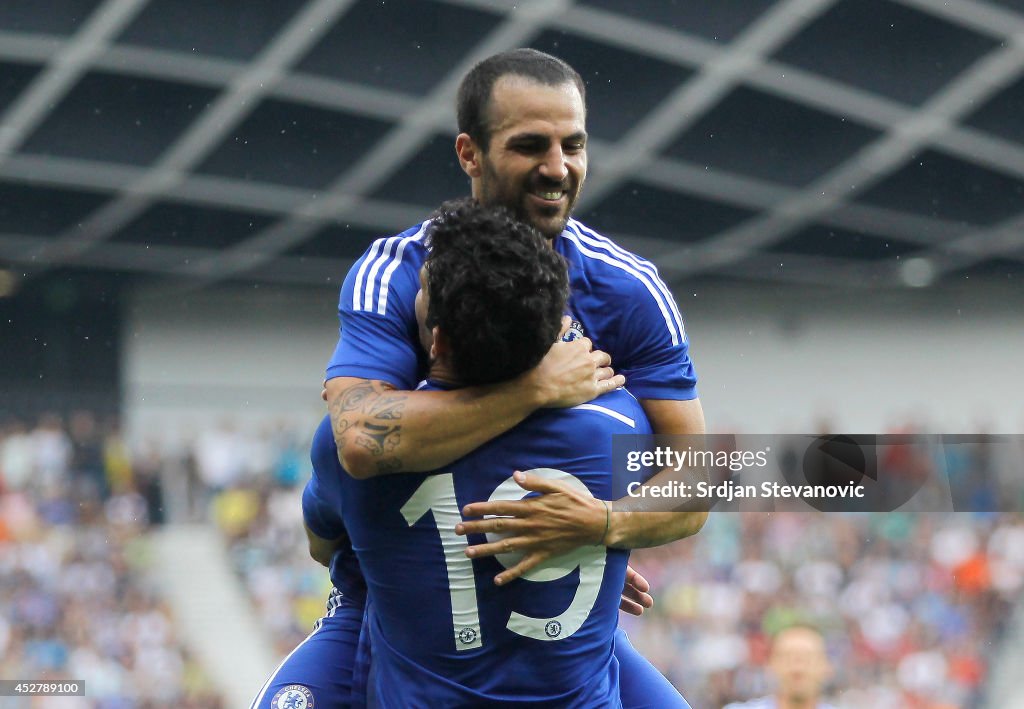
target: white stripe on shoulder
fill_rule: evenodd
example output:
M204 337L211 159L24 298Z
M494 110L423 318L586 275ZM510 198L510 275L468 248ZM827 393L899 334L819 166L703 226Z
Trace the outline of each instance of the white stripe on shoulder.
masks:
M577 234L581 240L591 246L604 249L636 267L648 276L667 301L675 320L675 324L680 334L680 340L685 339L685 329L684 322L674 298L670 290L658 274L656 266L651 262L627 251L610 239L596 232L575 220L570 220L567 226L573 229L573 233Z
M610 254L593 250L589 248L581 241L581 237L571 229L562 232L578 249L582 255L601 261L635 276L651 294L662 314L671 337L673 346L679 345L682 341L682 330L666 303L672 298L666 298L658 290L649 275L638 270L634 266L619 258Z
M584 410L597 412L615 419L633 428L637 428L635 420L609 408L591 403L585 403L572 407L575 410Z
M375 240L369 252L363 262L357 274L355 286L353 292L353 310L360 310L363 297L363 293L366 284L365 279L367 271L371 265L380 255L386 244L388 244L390 238L380 238Z
M422 240L429 221L422 223L414 234L403 237L399 235L380 240L376 243L357 274L357 281L353 297L353 310L373 311L376 300L376 312L382 315L386 313L387 295L391 276L401 263L403 254L408 242ZM372 266L368 266L372 260Z
M395 236L387 239L382 253L374 262L367 276L367 281L362 304L360 310L372 310L373 296L378 285L377 280L377 275L384 263L393 258L393 250L402 237Z
M407 245L413 241L418 241L423 239L429 222L424 222L416 233L408 237L403 238L400 242L394 259L383 272L377 306L377 314L384 315L386 311L390 280L394 272L402 262L402 257Z

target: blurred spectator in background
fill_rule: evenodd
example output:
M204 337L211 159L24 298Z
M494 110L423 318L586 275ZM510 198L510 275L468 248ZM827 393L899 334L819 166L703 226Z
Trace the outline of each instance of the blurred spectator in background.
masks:
M10 419L4 423L0 433L0 488L0 493L4 490L16 491L25 489L31 481L34 471L35 457L32 439L27 427L23 421L16 419Z
M200 479L209 491L216 493L228 488L242 478L247 453L234 426L226 420L216 427L208 429L201 434L194 445L194 455Z
M51 413L43 415L31 435L32 445L35 455L35 483L44 487L58 483L66 479L72 456L72 445L70 439L63 426L63 422L60 416Z
M79 496L97 499L104 499L109 495L110 487L107 479L104 455L104 442L93 412L79 410L73 413L70 419L70 438L72 451L71 466L75 488Z
M835 709L834 705L825 703L822 698L825 686L832 674L832 668L827 655L824 637L818 629L812 626L796 624L782 629L773 637L767 665L775 681L775 689L772 695L743 703L729 704L725 709Z

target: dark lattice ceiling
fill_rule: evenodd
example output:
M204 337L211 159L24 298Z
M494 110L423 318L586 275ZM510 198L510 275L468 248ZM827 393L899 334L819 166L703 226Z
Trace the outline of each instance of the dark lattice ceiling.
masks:
M844 286L917 284L977 276L1019 278L1024 272L1024 0L577 0L5 0L0 3L0 262L29 281L54 269L83 268L191 279L201 284L240 279L334 284L372 238L396 232L419 220L439 202L468 190L453 155L453 94L461 74L479 59L506 48L528 45L556 53L577 67L588 81L591 172L577 216L656 262L669 281L722 276Z

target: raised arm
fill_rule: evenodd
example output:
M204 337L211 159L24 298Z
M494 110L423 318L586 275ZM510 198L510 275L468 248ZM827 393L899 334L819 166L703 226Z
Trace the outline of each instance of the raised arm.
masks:
M401 391L382 381L345 377L330 379L326 384L328 406L339 458L346 471L354 478L364 479L384 474L430 471L458 459L485 442L509 430L538 408L577 405L622 385L625 379L611 370L609 356L604 352L592 351L590 340L584 338L573 341L556 343L537 367L510 381L494 385L446 391Z

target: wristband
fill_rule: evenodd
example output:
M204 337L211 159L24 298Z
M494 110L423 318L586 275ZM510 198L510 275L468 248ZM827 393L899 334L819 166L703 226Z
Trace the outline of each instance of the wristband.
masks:
M608 534L610 527L610 507L607 501L601 500L601 501L605 508L606 512L606 525L604 531L601 538L597 544L603 546Z

